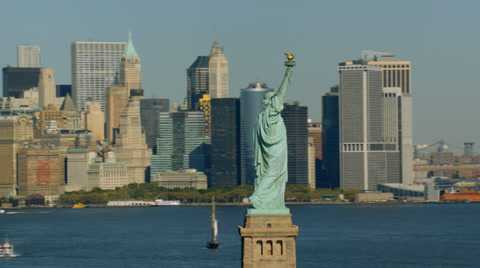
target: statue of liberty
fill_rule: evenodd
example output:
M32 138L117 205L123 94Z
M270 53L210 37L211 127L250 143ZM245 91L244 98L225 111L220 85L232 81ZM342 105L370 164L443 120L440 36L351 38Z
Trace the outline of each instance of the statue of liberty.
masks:
M249 198L252 204L255 209L249 209L247 214L289 214L289 209L285 207L284 200L286 183L288 179L287 160L288 162L286 131L285 125L281 116L281 112L283 109L283 103L287 85L291 80L294 66L293 55L285 53L288 60L285 64L287 67L283 80L277 92L267 92L264 97L263 103L264 109L258 116L254 132L255 164L256 175L254 193Z

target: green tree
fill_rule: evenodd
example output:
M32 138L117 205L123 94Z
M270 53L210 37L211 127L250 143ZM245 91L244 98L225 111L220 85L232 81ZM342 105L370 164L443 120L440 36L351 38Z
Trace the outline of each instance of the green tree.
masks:
M357 194L362 191L352 189L347 189L345 190L344 191L344 198L353 202L354 201L357 199Z

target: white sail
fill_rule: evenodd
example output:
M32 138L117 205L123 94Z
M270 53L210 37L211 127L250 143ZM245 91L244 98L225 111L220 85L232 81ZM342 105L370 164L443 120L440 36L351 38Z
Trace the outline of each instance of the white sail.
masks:
M215 219L214 222L214 227L213 231L214 239L215 241L217 236L218 230L218 220Z

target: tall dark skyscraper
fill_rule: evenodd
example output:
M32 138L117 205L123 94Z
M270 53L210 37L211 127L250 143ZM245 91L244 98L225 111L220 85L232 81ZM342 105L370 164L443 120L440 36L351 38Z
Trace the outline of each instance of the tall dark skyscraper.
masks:
M169 99L140 99L140 107L141 121L142 127L145 131L146 137L146 142L149 148L153 148L156 144L156 140L159 136L159 112L169 112Z
M211 100L212 117L211 132L212 145L211 150L211 187L236 186L240 184L240 109L240 100L235 98L221 98Z
M56 97L66 97L66 96L68 93L71 97L72 91L72 86L70 85L56 85Z
M331 91L322 97L322 125L323 129L322 138L322 159L324 170L324 172L322 177L317 178L317 188L330 188L332 189L340 187L339 162L339 126L338 85L331 88Z
M254 184L255 176L254 158L255 159L253 136L254 127L258 116L263 109L262 101L266 92L274 91L272 89L267 87L266 83L260 82L251 82L247 88L241 90L240 104L241 122L241 184Z
M38 87L39 80L40 74L40 68L24 68L8 66L2 69L3 73L3 96L8 97L23 98L23 92L30 89L34 87Z
M199 101L203 96L205 94L209 94L209 56L198 56L194 63L187 69L187 95L188 111L197 111L200 109L200 105Z
M284 121L287 133L288 159L288 184L309 186L308 175L308 108L305 106L300 106L298 102L293 102L293 104L284 104L284 108L281 114Z

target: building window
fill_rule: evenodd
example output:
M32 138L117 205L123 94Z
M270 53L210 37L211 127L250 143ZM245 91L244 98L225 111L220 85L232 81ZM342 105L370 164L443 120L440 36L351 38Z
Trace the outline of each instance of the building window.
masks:
M271 241L267 241L266 244L266 254L269 255L273 255L273 242Z
M279 249L280 255L281 255L285 254L283 252L283 242L282 240L278 240L277 242L276 240L277 248Z
M257 241L256 243L258 251L259 253L260 251L260 255L263 255L263 242L261 241Z

